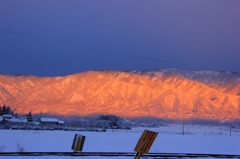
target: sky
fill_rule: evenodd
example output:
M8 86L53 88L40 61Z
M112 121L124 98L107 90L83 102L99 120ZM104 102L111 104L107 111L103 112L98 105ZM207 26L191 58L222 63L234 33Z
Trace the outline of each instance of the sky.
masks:
M164 68L176 68L184 70L222 70L240 72L240 0L234 0L133 0L40 0L0 0L0 74L28 74L40 76L61 76L91 70L154 70Z

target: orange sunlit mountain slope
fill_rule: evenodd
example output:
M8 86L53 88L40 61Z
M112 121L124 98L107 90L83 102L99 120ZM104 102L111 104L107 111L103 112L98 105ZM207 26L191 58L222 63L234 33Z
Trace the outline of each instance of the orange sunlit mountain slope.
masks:
M18 76L0 75L0 105L6 104L15 109L17 113L40 113L40 112L59 115L78 115L101 114L113 114L126 117L147 116L174 119L189 119L193 118L225 120L230 119L240 119L240 75L236 74L232 75L225 73L226 75L221 82L220 77L223 73L215 73L216 79L210 80L194 77L198 72L191 72L189 77L185 74L176 73L171 70L157 70L159 71L139 72L98 71L92 71L59 77L40 77L24 75ZM206 72L200 72L201 75Z

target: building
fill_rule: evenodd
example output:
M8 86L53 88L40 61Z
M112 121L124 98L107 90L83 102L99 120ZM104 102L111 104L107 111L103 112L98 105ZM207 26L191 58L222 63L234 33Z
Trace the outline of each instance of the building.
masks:
M2 117L3 117L3 121L7 121L13 118L12 114L3 114Z
M0 129L4 129L4 125L3 116L0 116Z
M64 125L64 121L59 120L56 118L40 118L40 121L41 125Z

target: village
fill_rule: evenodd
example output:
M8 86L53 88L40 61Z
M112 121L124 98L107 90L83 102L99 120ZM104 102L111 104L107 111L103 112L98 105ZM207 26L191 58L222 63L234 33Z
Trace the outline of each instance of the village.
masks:
M19 115L13 111L10 107L11 106L6 106L5 103L2 107L0 104L0 129L24 130L54 130L75 131L106 131L106 129L131 129L130 123L118 117L111 115L101 115L98 117L91 118L85 119L71 120L66 122L56 117L50 117L42 114L38 115L33 115L30 111L28 114L24 115Z
M3 105L4 106L0 106L0 129L26 129L43 130L47 130L64 129L64 125L65 125L64 121L60 120L56 118L44 117L39 117L38 119L34 120L33 119L32 113L30 112L26 115L25 116L21 115L21 116L14 112L9 106Z

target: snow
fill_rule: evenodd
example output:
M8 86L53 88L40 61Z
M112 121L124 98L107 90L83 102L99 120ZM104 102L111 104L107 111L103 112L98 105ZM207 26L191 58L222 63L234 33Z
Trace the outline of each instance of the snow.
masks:
M199 153L222 154L239 154L240 142L240 130L233 129L231 136L227 127L208 127L188 125L184 126L185 134L182 136L182 125L171 125L166 127L152 128L134 128L131 130L109 130L106 132L93 132L81 131L77 132L67 131L43 131L35 130L37 131L29 130L0 130L0 146L4 147L4 152L16 152L17 143L18 144L22 145L27 152L72 152L71 148L73 140L75 134L78 134L86 136L83 152L133 152L138 140L145 129L157 132L159 133L150 150L150 152L170 153ZM65 158L69 159L73 157L28 157L24 156L21 158L34 158L32 159L41 158ZM12 159L17 157L1 156L1 159ZM115 158L122 158L126 159L131 157L112 157ZM94 157L80 157L89 159ZM100 159L105 157L96 157Z
M165 74L161 72L156 72L155 75L160 78Z
M59 123L60 124L64 124L64 121L61 121L56 118L40 118L40 121L43 122L47 123L52 122Z
M22 121L16 118L11 118L13 119L8 119L8 122L17 122L15 123L19 122L23 122Z
M207 71L193 71L197 73L197 74L206 75L212 75L216 76L219 75L219 72L215 71L211 71L209 70Z
M58 122L58 119L54 118L40 118L40 121L43 122Z
M2 114L3 118L7 119L11 119L12 117L12 115L10 114L3 114L3 116Z

